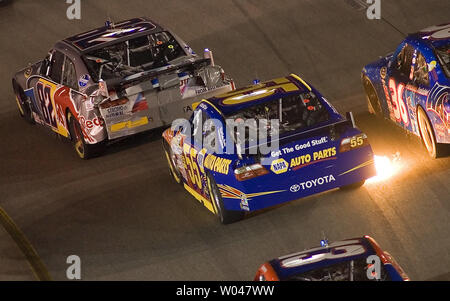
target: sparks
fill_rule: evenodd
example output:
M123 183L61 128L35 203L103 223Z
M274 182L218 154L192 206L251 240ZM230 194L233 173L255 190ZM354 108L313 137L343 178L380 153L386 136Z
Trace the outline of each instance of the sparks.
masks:
M400 159L400 154L398 153L393 156L393 159L391 159L387 156L374 156L375 164L377 175L371 178L366 182L373 183L385 181L391 178L399 172L401 168Z

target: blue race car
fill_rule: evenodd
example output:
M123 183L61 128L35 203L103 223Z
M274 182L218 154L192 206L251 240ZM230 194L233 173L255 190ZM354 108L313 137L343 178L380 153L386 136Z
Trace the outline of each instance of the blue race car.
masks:
M431 157L436 158L445 153L450 142L450 105L448 97L450 89L450 23L425 29L417 33L409 35L399 46L395 52L365 67L362 73L362 79L369 106L369 111L378 116L388 118L411 133L421 137Z
M409 281L410 279L393 257L387 252L382 250L375 240L369 236L363 236L365 237L346 240L330 244L325 240L321 242L321 247L316 248L285 256L272 260L262 265L259 269L255 277L254 281L368 281L372 280L385 281Z
M348 113L346 119L315 89L295 74L285 77L263 82L202 101L196 106L190 121L183 126L170 128L163 133L164 149L173 178L205 206L211 211L219 216L222 223L227 224L240 220L246 212L258 210L339 187L351 188L359 187L376 174L373 153L366 134L356 128L352 114ZM271 128L269 139L252 140L251 135L244 135L229 124L242 122L252 120L245 129L246 133L254 130L264 132L262 128ZM210 136L218 138L208 146L204 143ZM215 124L210 127L205 126L210 120ZM257 123L264 125L255 129ZM277 122L277 130L272 130Z

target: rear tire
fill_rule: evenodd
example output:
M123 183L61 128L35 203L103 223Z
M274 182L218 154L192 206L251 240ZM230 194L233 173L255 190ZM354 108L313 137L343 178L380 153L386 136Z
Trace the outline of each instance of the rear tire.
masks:
M220 191L213 177L209 173L207 176L207 181L211 199L216 212L219 217L221 224L231 224L239 221L243 219L246 213L242 211L230 211L225 209Z
M444 152L444 145L437 144L436 138L434 133L434 129L425 112L423 108L419 106L417 112L417 117L419 126L419 130L422 141L429 154L433 158L438 158L442 156Z
M98 156L103 153L104 149L104 144L100 143L92 145L86 143L79 123L73 115L69 111L68 118L69 127L72 143L75 151L80 158L86 160Z
M353 190L358 189L364 185L366 181L367 180L362 180L362 181L348 185L340 187L341 190Z
M382 118L383 116L383 111L377 94L373 85L366 75L363 78L363 84L365 92L366 92L366 96L369 108L369 111L374 114L378 117Z

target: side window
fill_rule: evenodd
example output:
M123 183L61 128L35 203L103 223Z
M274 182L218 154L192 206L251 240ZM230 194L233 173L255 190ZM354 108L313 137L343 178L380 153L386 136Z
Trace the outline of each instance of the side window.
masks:
M64 64L63 73L62 84L75 90L78 90L77 76L76 75L75 67L71 60L67 57L66 56Z
M61 83L62 71L65 55L58 51L55 51L52 56L51 60L50 73L49 75L50 79L57 83Z
M414 51L413 47L407 44L406 44L400 52L398 56L397 57L396 68L400 73L402 75L408 78L410 78L411 74L411 70L412 62Z
M428 65L423 55L419 52L418 53L414 70L414 81L420 85L426 86L427 88L430 84L429 77L429 72Z

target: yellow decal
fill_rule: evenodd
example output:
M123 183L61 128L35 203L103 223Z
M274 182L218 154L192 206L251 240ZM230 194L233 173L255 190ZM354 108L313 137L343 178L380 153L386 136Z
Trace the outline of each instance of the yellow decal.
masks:
M313 160L315 161L332 157L336 156L336 147L332 147L334 148L331 148L316 152L313 153Z
M252 200L252 199L257 197L285 192L287 190L274 191L260 192L256 193L246 194L243 192L237 189L227 185L224 185L218 184L219 189L223 198L242 200L243 199Z
M295 74L291 74L291 76L300 81L303 85L307 87L309 91L312 91L311 87L301 78L297 75Z
M231 94L227 94L228 98L224 99L222 103L225 105L234 105L244 103L269 96L275 93L277 89L281 88L286 92L293 92L299 90L297 86L286 78L280 78L265 83L254 86L246 90L241 90ZM269 83L275 83L276 85L272 86L268 86Z
M288 171L289 165L287 161L283 159L276 159L278 160L274 160L271 165L271 171L275 173L276 174L280 174L285 173Z
M308 155L303 155L292 159L291 162L291 168L298 166L299 166L310 163L312 158L310 154L306 154Z
M113 124L111 127L111 132L117 132L126 128L130 129L148 124L149 122L147 117L142 117L141 119L134 121L120 122L122 123Z
M197 151L193 148L188 145L189 144L184 144L183 149L183 156L184 160L183 161L185 169L188 173L189 178L193 186L195 186L199 188L203 188L202 181L200 171L197 163L194 158L197 156Z
M290 167L293 168L301 168L301 167L317 161L324 160L331 158L336 156L337 152L336 147L331 147L333 148L330 148L315 152L312 154L308 154L297 157L292 159L291 162Z
M20 102L17 96L16 97L16 101L19 109L22 115L24 115L25 114L20 104Z
M209 210L215 214L214 208L213 207L210 201L209 201L201 195L196 191L190 187L188 185L184 184L184 188L192 195Z
M229 168L232 161L232 160L221 158L214 155L208 155L205 159L203 164L204 168L208 169L212 171L226 175L229 173Z
M373 164L374 164L374 160L370 160L368 161L363 163L339 175L340 176L344 175L364 167L369 166Z

